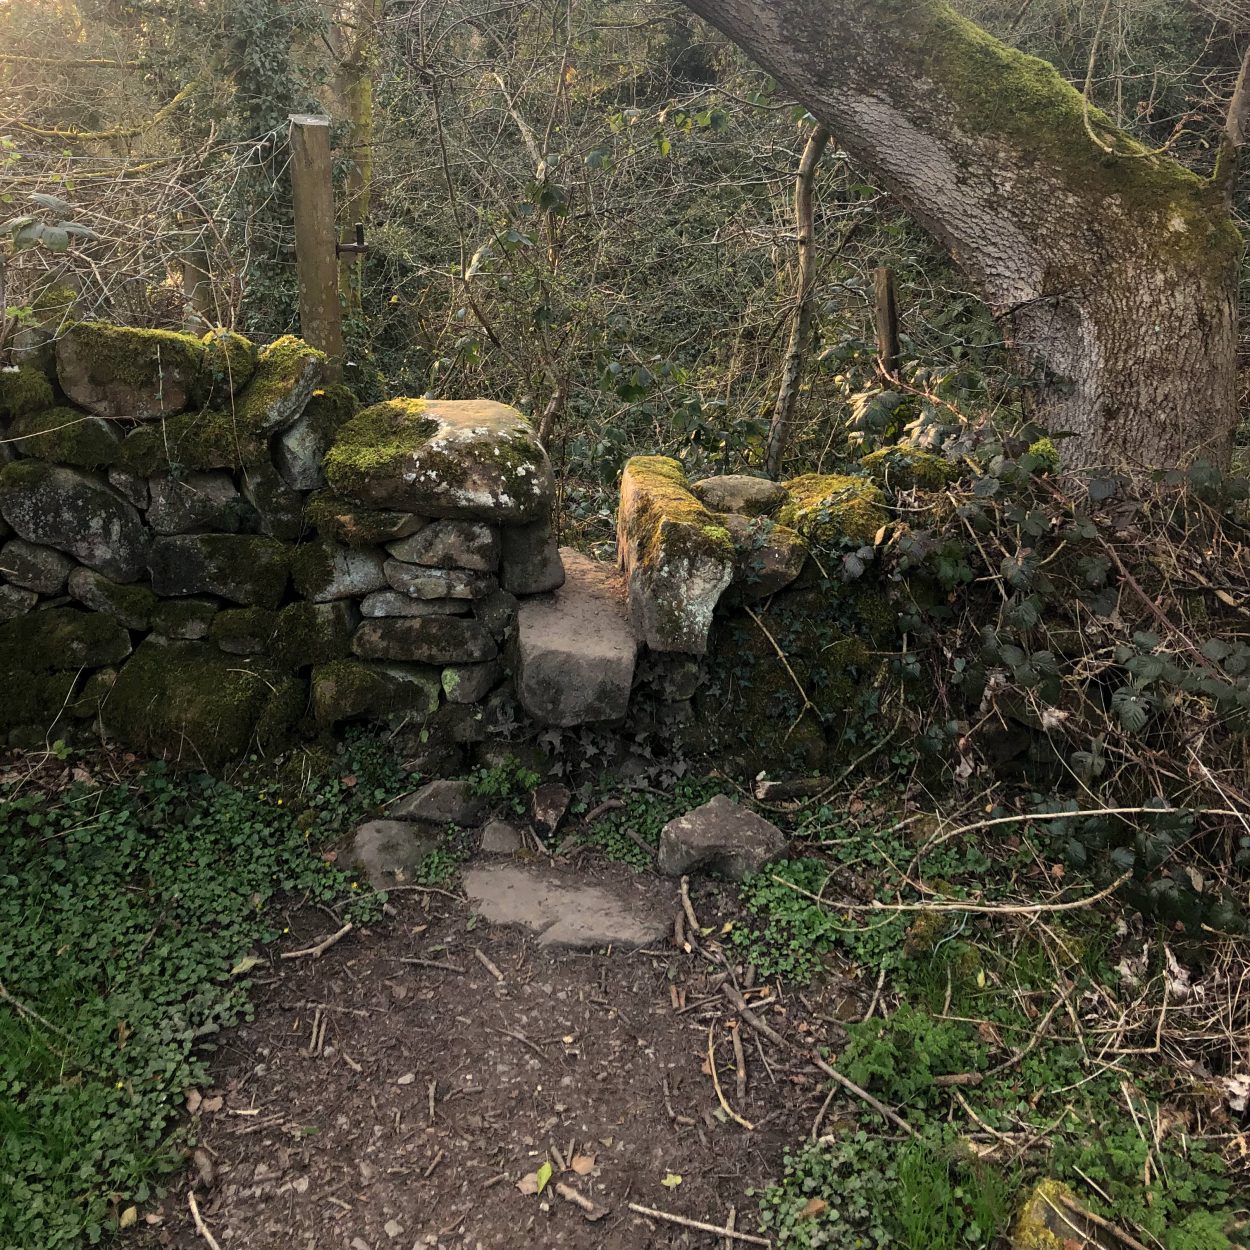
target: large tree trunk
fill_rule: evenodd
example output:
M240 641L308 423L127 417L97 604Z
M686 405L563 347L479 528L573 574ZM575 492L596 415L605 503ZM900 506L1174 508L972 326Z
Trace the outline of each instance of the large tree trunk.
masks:
M1228 458L1235 419L1236 293L1241 243L1222 188L1145 149L1116 130L1047 64L1011 50L937 0L686 0L687 5L729 36L791 91L945 246L999 317L1007 341L1033 377L1035 414L1051 431L1073 434L1062 446L1070 466L1175 465L1200 457L1222 464Z

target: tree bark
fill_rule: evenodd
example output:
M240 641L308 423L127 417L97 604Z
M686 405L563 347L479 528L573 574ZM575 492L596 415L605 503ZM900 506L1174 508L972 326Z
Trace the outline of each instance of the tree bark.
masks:
M840 144L867 169L941 242L986 298L1018 363L1029 371L1033 414L1053 433L1070 433L1060 448L1069 467L1171 466L1199 458L1226 464L1235 420L1236 295L1241 242L1221 187L1138 145L1093 109L1047 63L1018 54L937 0L685 0L686 4L736 42L838 136Z
M829 130L819 123L809 136L804 148L796 177L795 198L798 273L796 283L795 306L778 395L769 429L765 467L766 474L774 480L779 477L799 392L803 361L808 341L813 313L816 269L814 234L813 192L817 169L830 138Z

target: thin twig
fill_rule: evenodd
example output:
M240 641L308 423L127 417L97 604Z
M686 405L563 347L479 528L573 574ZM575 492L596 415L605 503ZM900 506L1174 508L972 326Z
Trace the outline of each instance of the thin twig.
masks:
M769 1239L741 1232L727 1226L720 1226L679 1215L650 1208L634 1203L629 1203L627 1208L638 1214L651 1218L665 1221L700 1231L712 1233L727 1239L732 1239L771 1248L773 1244Z
M475 947L474 952L475 956L484 967L494 978L497 982L502 983L505 979L504 975L496 965L483 953L481 949Z
M196 1231L201 1235L211 1250L221 1250L220 1246L205 1224L199 1211L194 1192L189 1190L188 1195L189 1207Z
M725 1097L720 1084L714 1049L714 1031L715 1025L709 1025L707 1045L707 1055L708 1065L714 1088L720 1106L730 1118L748 1131L754 1131L754 1125L739 1114L730 1106Z
M279 957L284 960L290 960L308 956L316 958L338 942L354 929L354 923L349 921L339 930L314 946L290 952L282 952Z

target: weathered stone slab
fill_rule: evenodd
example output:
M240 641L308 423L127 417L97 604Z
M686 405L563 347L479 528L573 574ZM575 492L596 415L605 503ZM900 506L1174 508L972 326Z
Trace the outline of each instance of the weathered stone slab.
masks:
M734 881L740 881L761 869L766 863L786 856L787 844L784 834L774 825L723 795L718 795L707 803L669 822L661 832L656 869L669 876L681 876L696 869L715 870Z
M340 384L315 391L302 413L274 442L273 453L276 469L291 489L304 492L320 489L325 483L322 461L333 441L338 428L356 411L356 401L351 392Z
M385 580L395 590L416 598L429 599L449 598L467 600L479 599L494 593L499 588L495 575L458 569L433 569L407 563L391 558L384 563Z
M226 534L173 535L156 539L152 546L150 561L153 588L158 596L217 595L240 605L275 608L281 604L288 581L289 547L270 538Z
M150 502L150 493L146 479L124 468L113 466L107 470L107 481L128 502L138 510L146 510Z
M121 439L114 425L103 418L84 415L78 408L57 407L15 418L8 430L7 443L17 455L33 457L67 466L88 469L104 469L113 464L120 453Z
M514 409L489 401L454 401L401 398L365 409L341 428L323 464L328 482L336 492L376 507L436 517L474 519L509 524L529 523L551 513L555 487L547 457L529 421Z
M565 573L554 531L548 517L527 526L506 526L502 532L502 555L501 584L504 590L516 595L539 593L555 590L564 584Z
M347 547L334 544L307 544L298 550L292 562L294 584L301 595L315 602L328 602L339 599L364 597L386 586L382 553L376 549Z
M98 476L33 460L15 461L0 470L0 512L21 538L65 552L116 581L132 582L147 570L148 538L136 510Z
M185 410L204 357L204 345L193 336L166 331L130 328L88 322L70 326L57 342L56 353L57 374L63 391L77 405L97 415L115 419L142 421Z
M361 614L368 618L391 617L411 617L445 615L467 615L471 610L471 601L462 599L418 599L394 590L382 590L370 594L360 603Z
M705 654L715 606L733 578L734 548L726 528L691 492L679 462L666 457L635 457L628 462L623 473L618 518L617 555L627 577L630 613L636 631L653 651Z
M498 649L488 630L476 619L448 616L406 618L377 618L364 620L356 630L352 645L354 653L365 659L437 664L453 664L486 661L496 658Z
M462 885L475 910L492 924L519 925L539 935L538 945L548 948L598 949L609 946L635 948L649 945L669 932L674 899L652 881L644 881L624 872L604 873L595 885L554 869L501 864L470 868L464 875Z
M253 512L240 495L229 475L223 472L192 473L181 479L166 475L158 475L150 480L150 501L146 519L149 526L158 534L180 534L205 530L216 532L237 533Z
M305 527L304 496L288 487L271 463L265 461L259 464L244 467L241 474L242 493L257 521L253 527L266 536L289 542L297 541L303 534Z
M519 605L516 596L501 590L497 590L485 597L474 602L473 609L474 613L486 626L498 643L502 644L514 628Z
M405 563L441 569L462 569L492 573L500 564L500 541L498 531L484 522L441 520L432 523L410 537L388 544L387 550L392 557Z
M500 820L492 820L483 827L480 844L480 850L483 855L511 855L521 850L524 844L522 829L511 822Z
M159 600L152 611L151 622L153 633L167 639L186 641L202 641L209 635L220 604L214 599L196 596Z
M80 611L73 607L43 609L8 621L0 628L0 646L7 652L21 656L24 671L34 672L61 669L95 668L118 663L132 653L128 631L117 621L107 616ZM49 716L56 709L43 709Z
M390 805L387 813L395 819L424 821L436 825L452 824L464 827L476 824L486 813L489 807L487 800L476 792L469 781L440 779L428 783L413 793L403 796Z
M517 620L517 695L524 709L540 723L561 726L621 719L628 708L638 644L627 620L623 586L616 571L567 548L561 552L567 576L564 586L550 595L531 598L520 605Z
M774 518L781 524L795 531L811 545L827 548L844 542L871 543L878 530L890 520L880 487L870 479L845 475L806 475L784 483L789 497Z
M20 588L46 595L54 595L64 589L68 578L75 565L67 556L51 547L30 543L22 539L14 538L6 542L0 550L0 578Z
M309 497L305 505L305 515L309 525L324 539L356 546L382 545L414 534L430 523L430 519L410 513L371 508L354 503L328 491L321 491Z
M783 486L768 479L746 475L729 475L704 479L691 485L691 491L711 512L734 513L750 517L770 516L786 501L787 493Z

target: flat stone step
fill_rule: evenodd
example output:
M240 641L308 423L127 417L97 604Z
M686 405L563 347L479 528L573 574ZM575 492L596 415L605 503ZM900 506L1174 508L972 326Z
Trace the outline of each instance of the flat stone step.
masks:
M569 548L560 551L566 574L565 584L553 593L524 600L518 611L518 659L516 677L519 702L540 723L561 727L622 719L628 708L638 644L629 620L623 579L615 567L591 559Z

